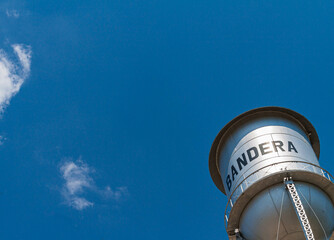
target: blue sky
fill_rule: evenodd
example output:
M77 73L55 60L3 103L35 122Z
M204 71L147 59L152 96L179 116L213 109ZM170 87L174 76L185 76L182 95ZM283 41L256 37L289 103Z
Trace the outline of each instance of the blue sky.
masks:
M2 0L0 4L0 105L2 112L0 123L1 144L0 149L0 239L119 239L199 239L227 239L223 223L223 215L226 203L225 196L218 191L211 180L208 168L208 156L211 144L219 130L231 119L244 111L257 107L272 105L288 107L306 116L317 129L321 143L320 165L333 173L334 167L331 157L334 115L332 108L334 97L334 3L306 1L156 1L152 0L80 1Z

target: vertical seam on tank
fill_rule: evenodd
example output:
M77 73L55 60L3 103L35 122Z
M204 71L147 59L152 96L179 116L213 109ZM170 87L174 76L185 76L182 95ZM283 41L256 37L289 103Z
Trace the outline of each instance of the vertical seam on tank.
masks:
M269 193L269 195L273 203L273 204L278 216L279 216L279 212L277 208L276 207L275 201L274 200L271 195L271 189L268 189ZM283 219L282 219L281 223L283 226L286 233L288 233L288 232L284 224ZM285 192L285 189L284 190Z
M311 190L310 186L308 186L309 192L309 200L310 204L312 199L311 198Z
M271 198L273 203L274 203L274 206L278 214L278 216L280 215L278 209L277 209L274 201L271 195L271 192L269 188L269 194ZM282 216L281 222L282 226L283 226L286 233L288 234L287 228L285 226L283 221L283 217ZM270 136L272 140L273 141L274 141L273 134L270 134ZM280 157L279 153L277 151L277 156ZM283 202L285 197L284 195ZM282 191L285 191L285 187L284 190Z

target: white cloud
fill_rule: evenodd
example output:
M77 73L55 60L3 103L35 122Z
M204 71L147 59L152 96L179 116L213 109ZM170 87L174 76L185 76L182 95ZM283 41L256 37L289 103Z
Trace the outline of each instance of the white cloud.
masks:
M86 208L95 205L91 202L90 202L84 198L80 197L74 197L71 199L70 206L71 206L78 210L82 210Z
M116 190L112 190L109 185L103 191L102 193L105 198L108 199L120 200L123 196L128 195L128 191L127 187L121 186L123 187L117 187Z
M25 46L21 44L13 44L12 46L14 50L14 51L18 57L22 67L23 74L27 75L28 74L30 73L31 57L31 50L30 46Z
M31 47L26 45L20 44L13 44L12 47L18 59L19 60L15 62L10 60L4 51L0 49L0 115L9 103L11 98L18 93L23 83L30 73L31 57L32 52Z
M60 172L64 181L64 183L61 192L66 204L72 207L77 210L82 210L95 204L91 201L87 200L84 196L87 192L93 192L98 194L106 199L110 199L118 201L124 196L128 194L127 187L119 187L114 190L112 190L108 185L105 189L101 190L96 186L94 181L90 175L94 171L85 163L80 159L75 162L71 161L67 161L62 164L60 168Z
M0 145L3 145L6 140L6 138L2 136L0 136Z
M7 8L6 13L7 17L19 18L20 17L20 13L16 10L15 9L9 10Z
M70 162L66 162L60 167L60 171L65 182L62 190L62 194L67 204L78 210L81 210L90 206L93 206L93 203L89 201L84 198L79 196L84 192L85 188L92 188L93 181L89 175L90 171L89 167L80 160L75 163L71 161Z

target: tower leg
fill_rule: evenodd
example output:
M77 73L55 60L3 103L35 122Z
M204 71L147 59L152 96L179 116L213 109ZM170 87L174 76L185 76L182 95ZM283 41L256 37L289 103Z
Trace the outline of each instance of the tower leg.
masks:
M304 208L298 193L295 185L291 178L285 178L284 181L285 184L289 194L288 194L292 202L298 218L301 224L304 233L307 240L312 240L316 239L314 237L313 232Z

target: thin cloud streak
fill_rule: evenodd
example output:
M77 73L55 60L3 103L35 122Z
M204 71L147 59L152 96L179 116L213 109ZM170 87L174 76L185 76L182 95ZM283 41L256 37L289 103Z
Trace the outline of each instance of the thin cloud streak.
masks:
M112 199L118 201L123 197L129 195L127 187L121 186L123 187L117 187L116 190L112 190L109 185L102 191L102 195L107 199Z
M106 188L102 190L96 186L91 174L94 170L81 160L80 159L75 162L73 161L67 161L62 164L60 168L60 172L62 177L64 181L61 191L61 193L65 201L65 204L77 210L82 210L94 206L94 202L90 201L83 196L89 192L94 193L103 198L107 200L111 200L118 201L125 196L128 195L128 191L126 187L119 187L114 190L110 188L110 186L104 187Z
M16 10L15 9L9 10L7 8L6 13L7 17L9 17L16 18L16 19L20 17L20 13Z
M18 58L22 66L22 70L24 75L28 75L30 73L31 57L32 52L31 51L31 47L29 46L25 46L21 44L13 44L12 47Z
M4 110L9 104L12 97L16 95L19 91L23 83L30 73L31 61L31 56L32 54L31 47L23 44L13 44L12 47L15 54L18 59L19 60L15 62L10 60L6 53L0 48L0 114L4 113Z

